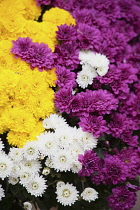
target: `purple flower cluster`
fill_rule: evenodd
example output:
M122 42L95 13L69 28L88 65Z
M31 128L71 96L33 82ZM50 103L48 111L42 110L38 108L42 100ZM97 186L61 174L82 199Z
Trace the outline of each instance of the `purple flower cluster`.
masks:
M111 194L108 198L109 206L110 206L112 210L129 210L135 205L136 201L136 194L134 190L130 189L126 186L118 186L120 187L113 188L112 191L112 196Z
M32 69L36 67L40 70L39 71L47 70L52 69L53 66L54 68L54 60L56 57L57 56L53 53L52 53L50 48L47 47L49 46L43 43L40 43L40 44L36 42L37 43L32 42L32 39L28 38L23 38L19 37L16 41L11 41L13 42L13 46L10 52L14 54L16 58L20 58L30 64L30 66Z
M79 160L82 166L78 174L83 177L89 176L94 184L103 186L104 185L110 194L112 188L112 194L108 198L109 207L114 210L129 210L134 206L136 199L136 191L138 188L127 183L136 178L140 173L140 151L138 135L140 116L140 40L139 36L140 30L140 8L138 0L97 0L86 0L86 4L84 0L52 0L50 5L59 7L69 11L76 20L76 25L67 26L66 24L59 26L56 36L60 44L56 45L54 53L56 57L54 60L56 68L58 90L55 94L55 106L61 113L65 112L69 119L71 118L76 119L77 126L81 127L83 131L91 133L99 139L98 144L95 150L86 151L84 155L79 155ZM85 90L78 82L81 71L91 71L88 76L92 75L92 71L97 70L96 66L92 69L94 61L89 64L80 60L79 52L87 52L84 60L88 60L88 51L104 55L109 61L108 71L104 76L96 75L91 78ZM27 49L30 48L30 42L27 38L25 46L19 47L15 45L15 55L20 57L24 60L30 58L30 54ZM38 0L39 4L46 4L49 2ZM81 81L83 82L85 78L84 75Z
M101 183L101 182L106 185L110 185L114 184L115 185L121 183L123 183L128 179L132 180L136 178L136 176L140 174L140 156L139 149L135 149L131 147L126 148L128 149L122 149L120 152L115 150L113 155L106 153L104 160L97 156L97 155L94 151L90 150L91 151L86 151L84 155L79 155L79 159L78 159L82 164L82 168L79 172L80 177L81 176L90 176L93 183L97 184L97 185Z

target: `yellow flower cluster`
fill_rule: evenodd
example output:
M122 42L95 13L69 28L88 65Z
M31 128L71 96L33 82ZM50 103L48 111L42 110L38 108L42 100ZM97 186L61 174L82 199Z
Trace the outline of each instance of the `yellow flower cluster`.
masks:
M0 105L0 133L8 132L7 138L9 143L18 147L22 147L28 140L36 140L36 136L43 132L42 120L51 113L55 112L54 102L53 104L54 96L54 92L51 88L55 86L56 77L54 68L48 71L39 72L38 69L31 70L30 65L20 59L15 58L10 52L12 45L12 40L15 40L19 37L30 37L35 42L43 43L47 44L53 51L55 46L57 43L56 36L57 26L64 24L75 24L75 21L67 11L57 8L49 9L51 10L45 12L43 22L36 22L41 13L41 9L36 4L36 0L0 0L0 82L0 92L1 96Z
M57 45L56 35L56 31L58 30L57 26L64 24L70 25L71 24L75 24L75 20L70 14L70 13L62 9L57 8L53 8L48 11L47 10L43 16L43 22L38 22L33 20L37 20L41 13L41 8L36 5L36 1L34 0L1 0L0 3L0 40L6 39L7 40L16 40L18 36L19 37L30 37L34 42L38 42L40 43L42 42L46 44L54 51L54 47L56 43Z

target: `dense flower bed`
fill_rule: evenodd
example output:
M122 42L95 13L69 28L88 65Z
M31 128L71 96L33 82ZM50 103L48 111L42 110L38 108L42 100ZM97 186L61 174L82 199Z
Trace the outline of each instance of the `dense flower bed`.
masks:
M21 0L0 0L0 76L1 80L0 87L1 96L0 109L0 132L1 136L0 147L0 209L32 209L32 205L38 205L40 209L48 209L55 205L59 209L97 209L130 210L136 203L136 191L139 190L137 178L140 174L140 147L139 143L140 107L140 41L139 37L140 31L140 6L137 0L105 0L90 0L86 1L80 0Z

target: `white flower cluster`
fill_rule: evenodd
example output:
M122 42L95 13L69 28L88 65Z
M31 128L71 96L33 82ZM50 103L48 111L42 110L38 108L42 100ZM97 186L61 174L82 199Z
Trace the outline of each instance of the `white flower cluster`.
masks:
M81 71L77 74L77 78L76 80L79 86L83 88L85 88L93 83L93 79L97 76L103 76L108 72L109 66L109 61L107 57L106 56L99 53L95 53L89 50L81 50L79 53L80 64L82 65L82 71Z
M84 153L84 151L92 149L96 147L97 145L97 138L93 137L93 135L87 132L83 132L81 128L70 127L65 121L62 117L56 114L51 114L49 118L46 118L43 122L44 127L48 129L53 129L53 132L47 132L47 131L39 136L38 137L38 148L40 152L43 156L47 156L46 165L48 167L53 168L57 171L73 171L71 172L76 173L81 169L81 165L78 159L78 155Z
M70 170L74 173L78 173L82 166L78 159L78 154L84 154L85 151L95 148L97 145L97 138L93 137L93 135L87 132L83 132L81 128L71 127L67 124L64 118L56 114L52 114L42 122L46 129L46 131L37 136L38 140L36 141L31 141L27 142L23 148L16 148L12 147L9 152L9 154L6 154L3 149L3 145L0 140L0 177L2 180L7 177L10 184L14 185L19 183L25 187L30 194L36 196L41 196L45 191L47 187L46 183L46 179L42 175L47 176L51 172L51 168L55 169L58 172L65 172ZM75 187L68 183L61 187L57 188L57 200L64 205L71 205L77 200L78 192ZM0 198L4 196L3 192L0 187ZM45 167L41 164L41 160L45 160ZM70 190L66 192L65 188L67 188ZM65 198L63 201L63 197Z
M9 153L8 155L3 152L0 153L0 177L2 180L8 177L8 182L13 185L17 184L18 182L24 186L31 195L37 196L41 196L44 192L47 187L45 183L46 182L44 178L41 176L39 174L41 166L41 165L38 159L32 160L31 161L30 156L25 157L26 153L26 147L24 148L11 148Z

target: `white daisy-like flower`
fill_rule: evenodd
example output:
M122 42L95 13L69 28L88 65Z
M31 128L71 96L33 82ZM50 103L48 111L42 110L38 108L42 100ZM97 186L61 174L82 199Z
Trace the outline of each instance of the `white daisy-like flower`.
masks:
M60 172L64 171L67 172L65 171L70 171L71 167L73 163L73 158L71 154L71 151L69 150L61 150L57 152L52 158L53 164L53 168L57 171L62 171Z
M45 167L42 172L42 174L48 176L46 175L50 174L50 168L46 167Z
M23 205L24 209L27 210L32 210L32 204L29 202L24 202Z
M47 187L45 179L41 176L38 176L38 175L34 177L26 186L27 191L32 195L36 196L35 197L39 196L43 196L42 195Z
M73 184L65 183L67 184L62 184L59 188L58 186L56 191L57 197L57 201L63 205L66 206L68 206L66 205L70 206L75 203L76 200L78 200L78 192L75 186L71 185Z
M57 147L55 139L54 133L46 132L45 133L40 135L39 137L38 135L38 148L41 154L45 156L50 156L54 154L55 152L56 154Z
M29 141L24 145L23 149L23 153L24 157L28 160L36 160L39 156L38 144L37 141Z
M11 160L6 154L2 153L1 155L0 153L0 177L2 180L10 175L11 172L13 167L13 162Z
M2 151L4 147L4 145L2 141L1 142L1 137L0 139L0 151Z
M99 53L95 53L93 56L92 60L90 60L89 64L95 68L96 68L98 75L103 76L108 72L109 67L109 63L110 63L107 57L106 56Z
M5 197L4 191L2 187L2 185L0 185L0 202L4 196Z
M53 168L54 167L53 160L52 159L48 157L45 162L45 165L50 168Z
M64 185L66 184L62 181L58 181L56 187L58 188L62 186L63 185Z
M83 70L79 72L78 72L76 81L81 88L85 89L87 86L92 84L93 82L93 77L94 79L92 72L90 71Z
M73 159L73 160L77 160L79 154L84 154L84 150L78 142L74 142L71 146L71 152Z
M98 193L95 189L88 187L89 188L85 188L83 192L81 193L81 197L85 200L89 202L94 201L98 198Z
M17 177L9 176L8 179L9 184L15 185L19 182L19 178Z
M74 173L78 173L82 168L82 164L77 160L78 161L74 161L73 166L72 164L71 171Z
M56 141L57 144L60 149L65 149L70 148L68 147L72 144L73 140L73 136L72 129L71 127L67 127L63 128L60 128L56 129L55 133L55 137Z
M89 50L81 50L79 53L80 64L81 63L83 65L87 64L91 66L93 69L94 67L98 75L103 76L108 72L109 67L109 63L110 63L107 57L106 56L99 53L95 53Z
M80 64L82 65L85 64L83 65L88 64L89 64L90 60L91 60L94 53L92 51L88 50L81 50L79 53Z
M8 154L11 159L12 160L16 162L20 162L23 158L23 149L21 148L16 148L12 147L14 148L10 148L9 154Z
M65 119L60 115L56 114L50 114L50 116L49 117L44 119L43 122L43 127L47 129L54 129L55 131L56 128L68 126Z
M94 78L98 76L96 69L94 67L87 63L86 63L82 65L82 71L87 71L92 73L92 77Z
M23 159L20 163L20 166L21 170L23 167L28 168L30 168L28 169L32 171L32 173L36 173L40 171L41 167L42 167L40 161L38 160L34 160L30 161L30 160Z
M10 175L12 177L18 177L20 173L21 168L21 164L20 166L21 163L17 164L16 162L15 162Z
M34 177L35 173L33 173L29 168L25 168L25 166L20 172L20 184L23 184L21 185L26 186Z
M79 142L80 146L85 150L83 151L88 150L89 150L97 147L98 139L94 137L93 136L91 133L86 132L82 131L82 130L80 127L81 131L81 135L79 137ZM81 154L80 152L79 154Z

